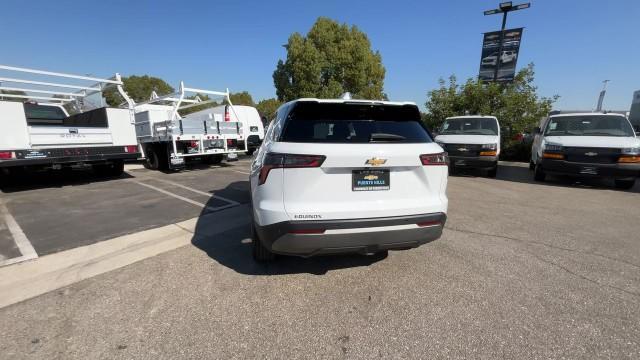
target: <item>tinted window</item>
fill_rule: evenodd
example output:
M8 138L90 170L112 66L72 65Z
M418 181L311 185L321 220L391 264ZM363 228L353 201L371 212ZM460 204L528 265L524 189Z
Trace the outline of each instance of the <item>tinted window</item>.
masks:
M629 136L634 136L634 131L630 124L625 117L620 116L602 115L580 115L576 116L569 116L551 117L548 123L545 131L545 135L550 136L620 136L624 137Z
M62 125L64 120L66 117L65 113L58 107L24 103L25 114L27 119L27 123L29 126L36 125Z
M498 135L498 128L497 121L492 118L451 118L453 119L448 119L444 122L440 132L441 135L457 135L461 134L470 135Z
M298 102L293 107L286 122L280 141L288 142L345 143L394 142L407 143L422 143L431 142L429 135L421 123L418 108L413 105L389 105L375 104Z

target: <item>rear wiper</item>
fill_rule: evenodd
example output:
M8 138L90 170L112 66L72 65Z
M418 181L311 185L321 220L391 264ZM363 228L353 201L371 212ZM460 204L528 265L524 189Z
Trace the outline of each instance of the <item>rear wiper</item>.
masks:
M369 142L382 141L402 141L407 139L403 136L394 134L384 133L372 133L370 137Z

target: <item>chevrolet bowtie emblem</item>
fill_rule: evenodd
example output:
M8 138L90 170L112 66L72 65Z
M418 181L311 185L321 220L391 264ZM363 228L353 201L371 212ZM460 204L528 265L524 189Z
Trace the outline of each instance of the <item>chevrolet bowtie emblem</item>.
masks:
M598 154L599 153L592 152L588 152L584 154L587 156L591 156L589 157L597 156Z
M366 160L365 164L368 165L374 166L378 166L382 165L386 163L387 159L383 159L375 158L376 157Z
M368 175L364 176L365 181L366 180L371 180L369 181L376 180L378 179L378 176L374 175Z

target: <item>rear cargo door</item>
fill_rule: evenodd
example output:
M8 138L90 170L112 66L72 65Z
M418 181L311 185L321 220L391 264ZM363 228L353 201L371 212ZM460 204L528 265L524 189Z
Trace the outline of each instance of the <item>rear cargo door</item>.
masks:
M53 106L30 104L25 104L25 111L29 132L30 140L32 147L49 148L82 146L91 145L109 146L113 144L112 134L109 128L106 112L106 108L102 108L79 114L68 116L58 107Z
M430 213L440 208L447 179L447 166L424 166L420 156L424 154L438 154L443 150L431 140L427 132L419 122L419 112L415 106L346 104L340 103L301 103L302 107L294 109L283 130L282 137L271 150L285 154L319 155L325 158L319 167L297 168L284 168L284 202L287 213L292 220L314 218L333 219L383 217Z

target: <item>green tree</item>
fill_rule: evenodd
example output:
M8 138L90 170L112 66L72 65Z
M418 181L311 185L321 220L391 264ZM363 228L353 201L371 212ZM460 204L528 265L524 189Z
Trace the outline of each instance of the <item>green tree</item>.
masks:
M0 100L7 101L11 101L22 102L28 99L23 98L5 97L1 97L1 94L14 95L21 95L25 96L27 95L25 92L21 91L4 90L0 90L0 96Z
M336 98L345 92L350 92L355 98L384 99L383 87L385 72L380 53L371 49L371 44L366 34L361 31L355 26L350 27L346 24L342 24L327 18L319 17L306 36L295 32L289 38L286 46L287 52L287 57L285 61L279 59L273 78L278 99L283 102L302 97Z
M545 117L552 108L553 103L558 99L557 95L550 98L540 97L537 93L537 88L534 84L534 65L530 64L518 72L512 82L504 83L485 82L474 79L469 79L463 84L458 84L456 77L452 75L447 83L441 78L439 88L429 91L426 103L427 113L424 117L425 122L430 129L438 129L446 117L469 114L474 115L492 115L498 118L502 128L503 146L506 150L515 145L511 137L515 134L527 132L537 125L541 118Z
M256 108L261 116L266 117L268 121L272 120L275 116L277 110L283 103L273 97L269 99L265 99L260 101L256 106Z
M233 105L243 105L255 107L255 103L252 97L249 92L245 91L241 91L243 92L235 93L230 93L229 97ZM226 103L226 100L223 102Z
M132 76L123 78L124 89L127 93L134 101L139 102L148 100L153 90L160 96L172 93L175 90L169 84L160 78L145 75L141 76L134 75ZM115 88L110 88L104 92L104 96L109 106L117 106L125 101Z

